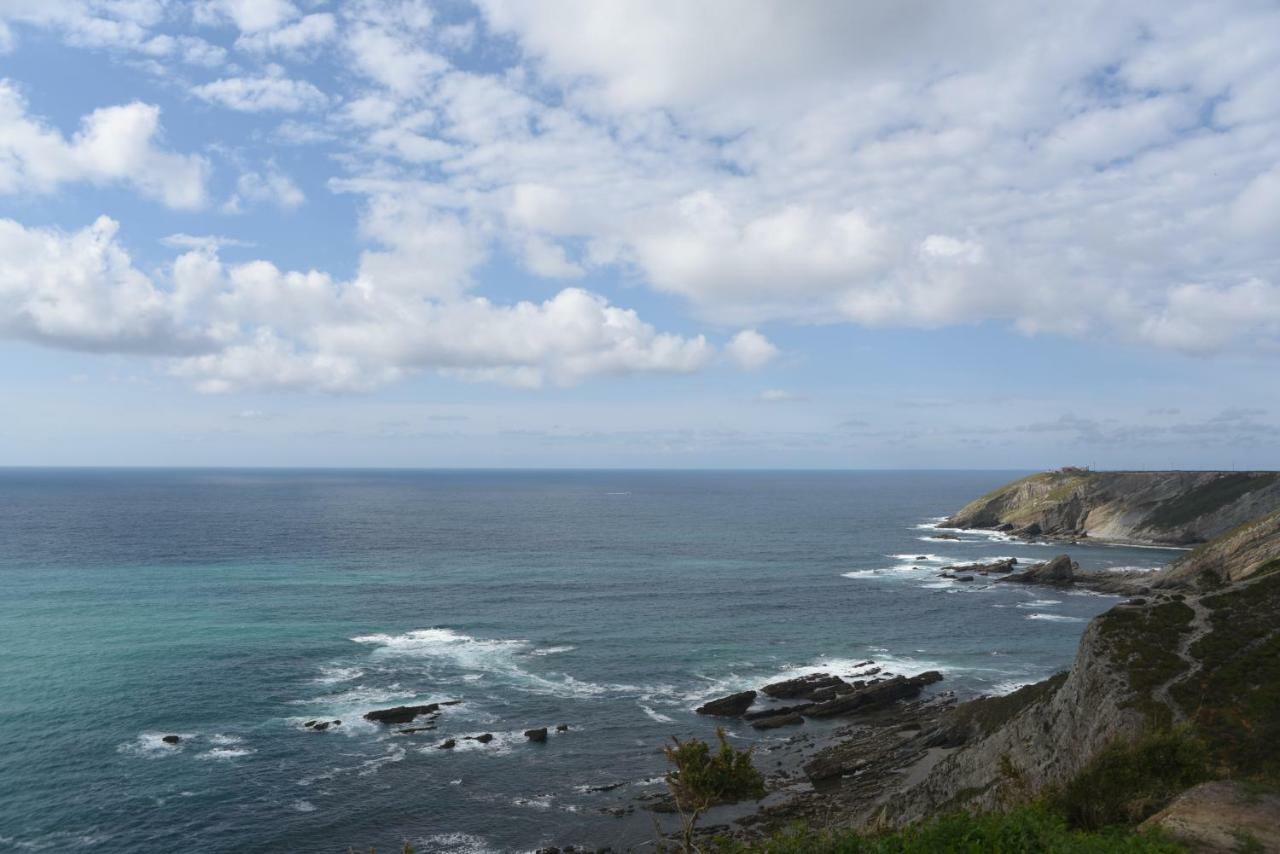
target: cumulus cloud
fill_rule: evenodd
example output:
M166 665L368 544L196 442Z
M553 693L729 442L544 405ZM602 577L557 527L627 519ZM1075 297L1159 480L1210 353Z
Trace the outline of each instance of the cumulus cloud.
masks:
M199 208L205 203L205 184L210 165L202 156L173 153L161 147L160 109L140 102L97 109L82 119L79 130L69 139L28 113L26 102L11 81L0 81L0 195L22 192L50 193L67 183L82 181L97 184L123 183L174 208Z
M744 369L749 370L759 369L777 357L779 350L766 337L755 330L743 330L734 335L726 346L726 354L731 360Z
M658 331L631 310L615 306L598 294L571 287L544 301L501 305L476 296L434 301L386 287L365 276L341 282L320 271L286 271L262 260L227 266L217 257L218 240L176 236L170 243L195 248L175 259L163 284L138 269L116 239L118 224L105 217L75 233L29 228L11 220L0 221L0 334L54 346L94 351L168 354L170 372L211 393L247 388L363 391L420 370L435 370L467 380L494 381L525 387L574 384L596 376L642 373L690 373L710 365L716 351L703 336L682 336Z
M294 210L302 205L306 200L306 196L291 178L273 166L262 172L253 171L242 174L237 181L237 190L224 204L222 208L225 213L239 213L245 204L270 204L282 210Z

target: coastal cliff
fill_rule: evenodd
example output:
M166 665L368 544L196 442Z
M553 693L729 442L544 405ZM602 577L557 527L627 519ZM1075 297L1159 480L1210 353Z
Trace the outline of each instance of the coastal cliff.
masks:
M1035 474L1009 484L973 501L942 523L942 527L1003 530L1018 536L1071 540L1085 537L1100 541L1182 546L1206 542L1280 507L1280 472L1169 471L1165 472L1129 471L1105 472L1066 468Z

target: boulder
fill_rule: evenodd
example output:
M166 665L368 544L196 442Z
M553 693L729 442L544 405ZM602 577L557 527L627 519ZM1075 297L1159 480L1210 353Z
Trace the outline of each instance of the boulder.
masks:
M1080 566L1067 555L1063 554L1056 557L1047 562L1035 565L1016 575L1012 575L1000 580L1013 582L1043 584L1058 586L1071 586L1075 581Z
M325 731L330 727L330 723L327 721L318 722L311 728L313 732Z
M802 724L804 719L799 713L791 712L758 719L752 723L753 728L760 730L768 730L786 726Z
M315 726L318 722L317 720L310 720L304 723L304 728L311 728Z
M818 703L805 712L805 716L818 718L867 712L881 709L902 700L914 698L927 686L941 680L943 675L936 671L929 671L913 677L898 677L875 681L862 688L823 703Z
M525 737L531 742L543 743L547 741L548 735L548 730L546 726L541 728L529 729L524 732Z
M568 724L561 723L556 726L556 732L560 733L569 731L570 728Z
M764 694L775 699L811 699L814 693L826 689L835 689L848 686L846 682L838 677L827 673L815 673L766 685L761 689Z
M436 713L439 709L441 704L437 703L425 704L427 705L409 706L401 706L379 710L373 710L363 715L364 719L372 722L384 724L394 724L409 723L420 715Z
M161 740L167 744L177 744L181 742L181 737L177 735L164 735Z
M446 740L437 746L437 749L444 749L446 750L455 748L456 744L456 740L451 738Z
M736 717L742 715L754 702L757 693L753 690L748 690L710 701L695 710L697 714L727 717Z
M483 744L486 744L490 742L495 738L491 733L484 733L476 736L466 736L464 740L473 740Z

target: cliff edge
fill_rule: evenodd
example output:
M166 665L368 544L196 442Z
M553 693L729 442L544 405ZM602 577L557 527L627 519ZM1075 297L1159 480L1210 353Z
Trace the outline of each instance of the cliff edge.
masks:
M1087 538L1110 542L1181 546L1204 543L1280 508L1280 472L1173 471L1169 472L1135 471L1102 472L1076 468L1067 468L1028 476L978 498L942 523L942 527L1004 530L1018 536L1073 540Z

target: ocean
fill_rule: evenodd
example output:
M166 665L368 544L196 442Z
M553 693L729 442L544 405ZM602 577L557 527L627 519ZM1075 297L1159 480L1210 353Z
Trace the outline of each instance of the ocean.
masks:
M1128 547L1031 545L970 532L953 541L930 539L937 519L1020 472L0 470L0 851L173 852L387 852L408 841L420 852L530 851L548 843L624 847L651 837L651 821L634 799L661 789L662 744L670 735L710 737L716 723L691 712L709 698L807 671L845 672L867 658L899 674L941 669L940 691L1004 693L1068 667L1086 621L1115 603L1113 597L940 579L936 571L948 563L1003 556L1037 561L1066 550L1087 569L1160 566L1179 552ZM435 731L403 735L360 719L369 709L442 700L462 701L444 709ZM729 734L741 744L786 740L794 730L762 734L735 724ZM522 731L545 725L554 730L545 744L527 744ZM321 733L303 726L315 718L343 722ZM495 736L487 745L463 739L482 732Z

